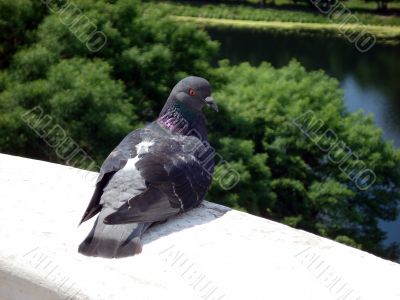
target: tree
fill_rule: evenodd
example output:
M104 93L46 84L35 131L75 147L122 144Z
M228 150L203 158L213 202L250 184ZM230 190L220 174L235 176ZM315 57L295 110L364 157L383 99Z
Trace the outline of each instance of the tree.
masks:
M216 44L209 39L205 32L197 30L192 26L170 22L158 14L146 15L141 12L138 2L125 0L117 1L98 1L86 0L79 2L79 7L71 2L48 1L48 14L42 21L37 30L32 33L33 40L14 54L5 64L10 66L6 71L0 72L0 109L3 117L0 121L1 132L8 132L0 138L0 151L53 161L62 162L38 135L25 125L21 116L34 107L39 106L52 117L55 124L59 124L86 151L99 161L103 160L109 152L125 134L143 122L155 118L171 86L185 74L195 74L212 77L208 61L216 51ZM12 15L15 11L30 11L34 5L29 1L16 1L14 10L9 10L9 14L3 11L5 23L4 28L12 27L14 23ZM98 51L92 51L89 38L93 31L105 33L106 41L104 47ZM13 31L11 40L20 36L19 31Z
M377 8L378 10L387 11L388 7L388 3L391 2L393 2L393 0L364 0L367 2L373 1L377 3Z
M46 7L38 1L21 0L17 1L13 0L2 0L0 3L0 69L1 69L7 66L11 56L14 54L18 47L30 41L29 35L38 25L43 18L46 12Z
M394 149L392 144L383 140L381 133L371 118L358 113L346 114L342 94L337 81L320 72L307 73L297 62L292 62L286 67L277 70L265 63L256 68L246 64L231 66L225 62L219 70L225 77L226 85L218 90L215 96L223 113L212 119L212 143L223 157L240 173L241 179L235 188L225 192L216 181L210 194L210 199L252 213L277 220L297 228L301 228L392 259L399 255L397 244L386 248L381 244L386 236L378 226L378 220L395 220L400 196L400 151ZM356 174L369 168L376 177L371 187L367 187L368 178L359 179ZM347 146L354 156L343 159ZM318 120L323 121L323 126L318 126ZM307 118L310 111L312 118ZM359 168L364 163L364 169Z
M66 163L65 157L57 153L56 149L68 137L72 137L73 141L99 161L107 155L112 147L118 143L120 138L132 129L132 123L140 124L133 111L133 107L129 102L122 83L110 77L111 67L105 62L74 58L72 59L64 59L50 67L45 78L24 83L14 83L0 95L0 106L3 111L7 107L12 108L2 113L3 117L0 121L1 131L9 133L0 137L1 151L62 163ZM71 146L64 143L64 147Z

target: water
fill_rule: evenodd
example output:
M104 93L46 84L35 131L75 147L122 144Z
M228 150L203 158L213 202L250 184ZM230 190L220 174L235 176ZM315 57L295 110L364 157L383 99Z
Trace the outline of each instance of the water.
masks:
M400 124L399 120L400 114L400 46L380 45L375 45L366 53L359 53L354 45L342 39L328 37L290 35L255 31L228 29L208 29L210 36L221 43L220 51L218 59L227 58L234 64L247 61L253 65L257 65L262 61L267 61L277 68L287 65L290 60L295 58L308 70L315 70L322 69L328 74L338 79L343 90L346 108L350 111L362 110L368 114L373 114L377 125L382 128L384 138L392 141L396 147L400 149ZM400 241L400 218L395 222L382 222L381 226L388 234L387 242Z

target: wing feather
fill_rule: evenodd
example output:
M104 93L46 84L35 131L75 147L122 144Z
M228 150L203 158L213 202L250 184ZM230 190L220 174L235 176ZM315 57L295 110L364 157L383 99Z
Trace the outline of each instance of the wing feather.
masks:
M185 143L192 141L183 139L179 143L172 140L161 142L153 147L150 151L141 155L136 165L137 169L148 184L147 190L131 199L114 213L108 216L106 219L107 224L118 224L134 222L152 222L161 221L180 212L185 211L197 205L203 200L211 182L211 174L208 174L197 157L191 153L186 153L183 149L188 146Z
M131 199L119 208L118 211L109 215L105 218L104 223L113 225L120 224L138 222L153 222L162 221L180 212L180 207L173 207L170 202L167 195L153 186L149 186L147 190Z
M207 160L207 167L203 166L199 157L208 150L197 146L202 144L197 137L189 136L180 136L169 134L152 133L158 136L152 136L154 142L147 153L139 153L135 167L146 182L146 190L130 199L115 212L106 217L104 222L108 224L119 224L135 222L151 222L162 221L171 216L194 207L200 203L204 198L211 182L211 175L209 170L213 169L214 162L213 157ZM137 130L128 135L109 156L102 165L95 191L81 222L88 220L101 209L100 199L104 188L115 173L124 167L128 159L136 156L136 146L146 138L151 137L152 132L148 128L141 131ZM188 152L187 149L194 149Z
M103 163L101 167L99 175L97 179L96 186L95 190L79 224L80 224L88 220L97 214L101 210L102 206L100 203L100 199L103 193L104 188L105 188L110 180L116 172L124 167L127 162L129 158L136 156L136 150L135 146L142 141L141 130L135 130L126 136L121 142L109 155Z

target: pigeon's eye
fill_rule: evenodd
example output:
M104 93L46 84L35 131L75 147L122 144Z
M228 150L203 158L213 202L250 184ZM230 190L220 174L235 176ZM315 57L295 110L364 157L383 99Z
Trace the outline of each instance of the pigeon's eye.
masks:
M189 95L191 96L195 96L196 94L195 90L191 88L189 88Z

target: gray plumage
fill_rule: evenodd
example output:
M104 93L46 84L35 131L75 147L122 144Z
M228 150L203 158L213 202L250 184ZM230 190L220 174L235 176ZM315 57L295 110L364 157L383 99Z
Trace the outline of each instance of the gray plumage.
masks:
M92 230L79 247L79 252L85 255L115 258L130 256L141 252L140 238L147 228L156 222L164 221L170 217L195 207L203 200L210 185L214 166L214 150L208 145L204 116L201 109L206 105L218 110L212 98L210 84L203 78L190 76L180 81L173 89L158 119L144 128L136 130L127 135L109 155L102 165L93 196L82 218L81 223L99 214Z

